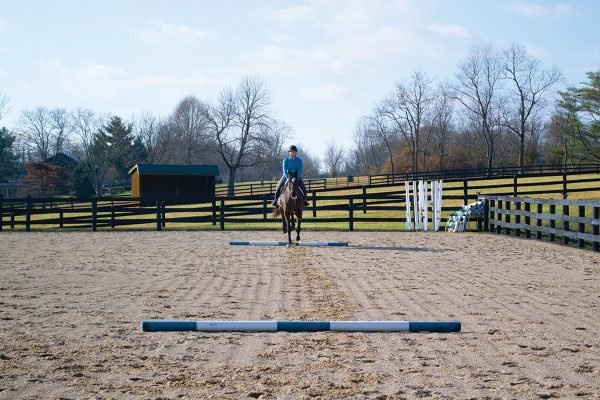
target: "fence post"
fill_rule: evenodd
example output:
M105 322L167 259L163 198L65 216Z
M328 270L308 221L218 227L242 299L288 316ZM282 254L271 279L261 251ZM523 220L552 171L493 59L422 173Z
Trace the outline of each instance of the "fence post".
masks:
M366 194L366 186L362 186L363 198L363 214L366 214L367 212Z
M518 197L518 177L515 175L513 178L513 193L514 197Z
M114 229L115 225L115 218L114 203L115 202L111 201L111 228Z
M59 228L63 228L64 227L63 224L63 211L60 211L59 216Z
M267 218L267 195L263 195L263 219L266 220Z
M563 216L569 216L569 205L563 205L562 210L563 208ZM565 231L569 231L569 222L563 219L563 231ZM564 237L564 232L563 233L562 240L562 244L567 245L569 244L569 238L565 236Z
M3 197L1 193L0 195L0 231L2 231L3 227Z
M495 208L495 201L496 200L492 199L490 201L489 207L490 206L489 216L489 220L495 220L496 216L494 211L491 210L491 208ZM489 225L489 232L494 232L495 230L495 226L493 222L490 222Z
M159 200L157 200L156 203L156 225L157 231L161 231L162 230L161 217L161 204Z
M538 240L542 239L542 233L540 229L542 225L542 218L540 218L541 215L543 211L543 205L540 203L537 204L537 209L536 211L538 215L537 216L536 225L538 228L538 230L536 232L536 239L538 239Z
M324 189L327 189L327 179L325 178L323 179L324 183Z
M485 232L489 232L489 201L487 197L486 197L484 201L484 230Z
M565 172L563 175L563 199L567 199L568 196L567 191L567 175Z
M368 177L368 185L371 186L372 184L372 177L370 174Z
M501 223L502 221L502 216L503 202L502 200L498 200L496 220ZM501 228L502 230L501 224L497 224L496 227L496 233L499 234L501 233Z
M528 240L531 236L531 231L529 227L531 222L531 218L529 214L531 210L531 205L529 202L525 202L525 210L527 214L525 217L525 226L526 224L525 235Z
M521 211L522 207L521 205L521 201L517 200L515 202L515 208L517 212ZM521 220L521 215L517 214L515 216L515 222L516 224L520 224ZM520 236L521 234L521 230L518 226L516 229L515 227L515 234L516 236Z
M585 218L585 206L579 206L579 218ZM584 232L585 234L585 224L580 221L579 222L579 233L583 234ZM578 242L578 247L583 248L585 247L585 241L579 237Z
M213 226L216 225L216 201L214 198L212 201L212 224Z
M96 231L97 229L97 200L95 199L93 200L92 201L92 231Z
M511 202L508 200L506 200L505 203L505 210L506 208L507 212L505 215L505 221L507 225L510 224L510 217L511 217L510 213L508 213L511 209ZM506 235L510 235L511 231L511 229L507 226L506 225L505 230Z
M463 179L463 183L464 201L464 202L465 207L468 203L468 181L467 179Z
M592 230L594 237L595 241L593 243L593 251L600 251L600 224L599 226L600 220L600 207L594 207L593 210L593 219L595 219L597 223L592 226Z
M26 205L26 232L30 232L31 209L32 207L32 200L30 195L27 196Z
M224 199L220 199L220 230L223 231L224 231Z
M550 213L552 217L552 218L550 221L550 227L551 229L555 229L556 223L556 219L555 221L554 217L556 214L556 208L555 204L550 204ZM555 240L555 233L553 232L552 231L549 235L549 241L554 242Z
M317 204L316 195L316 191L312 191L312 195L313 211L312 209L313 218L316 218L317 214Z
M348 207L349 217L349 231L353 231L353 222L354 224L353 215L353 207L354 209L353 202L353 197L349 197L349 203Z
M15 212L14 212L12 213L11 214L11 230L15 228Z
M162 216L161 221L163 229L165 226L166 228L166 202L162 200L161 205Z

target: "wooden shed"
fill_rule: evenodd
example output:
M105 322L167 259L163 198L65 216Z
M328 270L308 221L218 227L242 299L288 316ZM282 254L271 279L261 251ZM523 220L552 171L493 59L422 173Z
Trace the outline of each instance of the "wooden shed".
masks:
M214 165L176 165L154 164L136 164L129 172L131 179L132 197L145 197L154 199L169 200L183 200L190 199L208 201L215 199L215 182L216 178L219 174L218 166Z

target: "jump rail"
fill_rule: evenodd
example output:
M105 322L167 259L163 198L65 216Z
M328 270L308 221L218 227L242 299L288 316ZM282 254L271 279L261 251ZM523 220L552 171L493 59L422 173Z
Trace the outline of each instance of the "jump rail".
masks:
M174 320L146 320L141 323L142 332L192 331L201 332L314 332L325 331L348 332L429 332L448 333L461 331L461 321L455 321L196 321Z
M268 245L277 246L287 246L289 242L281 241L232 241L228 244L233 245L247 245L270 246ZM314 247L323 246L348 246L348 242L296 242L292 245L301 246L310 246Z

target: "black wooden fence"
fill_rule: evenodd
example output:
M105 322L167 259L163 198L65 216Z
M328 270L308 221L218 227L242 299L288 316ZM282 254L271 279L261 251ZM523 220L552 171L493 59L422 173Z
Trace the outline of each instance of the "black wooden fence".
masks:
M208 203L199 203L193 199L176 203L158 199L123 197L79 198L40 198L0 199L0 231L4 228L31 230L32 225L45 228L84 229L131 227L150 224L160 230L173 223L184 223L189 228L216 225L222 230L229 226L244 223L272 223L270 201L272 197L268 194L247 196L222 197ZM337 223L347 224L348 230L353 230L357 223L373 224L386 223L405 223L405 193L404 184L384 188L371 188L366 186L348 193L348 189L340 190L339 194L311 190L308 198L310 205L305 210L304 222L314 224ZM465 179L444 181L444 202L443 213L454 210L486 193L497 196L553 195L566 198L570 193L595 191L600 198L600 183L597 178L584 175L570 176L563 174L542 182L527 182L518 176L501 182L470 182ZM376 224L369 228L377 228Z
M561 243L568 245L572 239L580 248L584 248L587 242L594 251L600 251L600 201L531 198L508 196L484 196L487 210L484 225L485 231L508 235L523 236L527 238L546 239L553 242L560 238ZM573 210L577 210L574 216Z

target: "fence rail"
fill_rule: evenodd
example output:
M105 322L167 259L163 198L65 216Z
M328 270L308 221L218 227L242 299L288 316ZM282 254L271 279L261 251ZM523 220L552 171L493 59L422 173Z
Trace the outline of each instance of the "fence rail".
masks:
M484 231L501 234L530 237L535 233L535 238L540 240L545 237L553 243L558 236L563 244L568 245L570 240L574 240L579 248L584 248L589 243L593 251L600 251L600 201L545 199L508 196L491 196L487 195L482 197L486 203L486 213L484 225ZM571 216L571 208L577 209L577 216ZM576 229L570 229L574 225Z
M75 198L38 198L0 199L0 231L4 228L29 230L33 227L72 229L112 229L120 227L133 227L151 224L158 230L164 229L167 225L185 223L188 229L194 227L205 228L209 226L223 230L228 226L244 223L272 223L270 202L271 196L267 194L217 198L210 202L200 202L192 198L175 203L158 198L108 197L79 199ZM317 224L342 223L352 231L358 223L367 224L388 222L405 224L405 185L387 187L370 188L365 186L349 193L346 188L336 193L332 191L325 192L311 191L308 197L310 204L305 210L305 223ZM600 180L586 175L570 176L563 174L548 179L544 182L524 182L518 177L491 184L486 181L452 180L444 182L444 202L442 222L446 222L447 213L481 196L511 196L521 198L526 195L536 195L543 194L563 197L582 191L600 193ZM561 219L547 217L549 228L539 233L562 237L554 225L557 221L578 224L582 221L568 214ZM514 210L499 211L500 207L494 202L494 212L514 219L507 224L520 224L520 218L536 218L532 214L516 213L511 214ZM566 238L590 241L590 237L565 233ZM507 225L508 230L533 231L522 226ZM548 198L546 208L556 207L558 203ZM589 219L582 223L589 225L596 223ZM529 202L521 202L526 208ZM500 225L494 221L494 229Z

